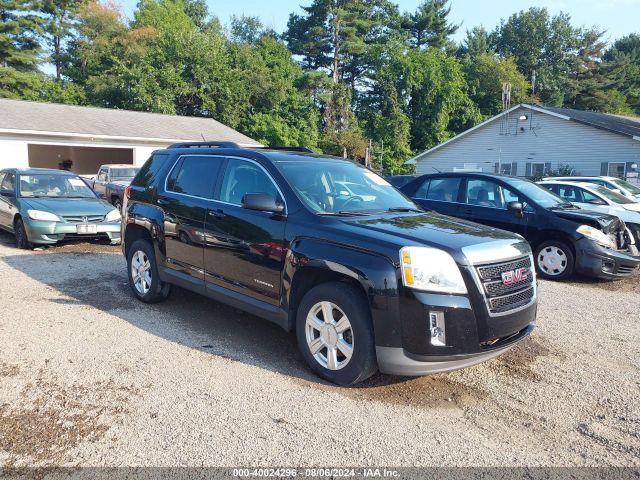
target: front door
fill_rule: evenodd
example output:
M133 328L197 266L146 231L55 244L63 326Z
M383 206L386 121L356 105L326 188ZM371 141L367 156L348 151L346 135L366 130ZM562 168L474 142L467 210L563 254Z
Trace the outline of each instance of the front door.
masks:
M164 212L164 233L167 263L168 267L188 276L187 279L202 285L204 280L203 257L204 225L208 207L213 195L224 158L204 155L184 155L177 161L167 179L166 188L158 196L157 202Z
M528 232L525 230L533 210L525 208L524 217L519 219L514 212L507 209L507 203L514 201L521 201L517 194L496 182L487 179L470 177L466 179L463 192L465 205L461 207L465 217L475 222L501 229L518 233L526 237Z
M248 193L266 193L281 201L284 201L273 179L258 163L247 159L228 158L217 201L212 201L206 217L205 234L205 280L210 285L223 287L273 305L278 305L280 300L281 275L287 250L285 238L285 215L245 209L241 206L243 196Z

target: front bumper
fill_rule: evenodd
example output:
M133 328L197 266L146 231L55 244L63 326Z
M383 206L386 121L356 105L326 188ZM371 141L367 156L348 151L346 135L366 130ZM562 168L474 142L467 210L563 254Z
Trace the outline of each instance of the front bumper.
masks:
M582 238L575 243L576 253L576 271L581 274L592 277L611 280L625 278L638 274L640 271L640 257L635 257L623 252L618 251L605 248L590 239Z
M379 368L382 373L393 375L416 376L447 372L472 366L492 359L506 352L530 334L534 327L532 323L499 346L476 353L447 356L419 356L413 355L401 348L376 346L376 352Z
M61 241L68 240L99 238L107 238L112 242L119 242L121 238L121 222L106 222L96 223L96 234L78 234L76 224L65 222L57 222L39 221L28 219L25 223L28 238L31 243L43 245L50 244L54 244Z

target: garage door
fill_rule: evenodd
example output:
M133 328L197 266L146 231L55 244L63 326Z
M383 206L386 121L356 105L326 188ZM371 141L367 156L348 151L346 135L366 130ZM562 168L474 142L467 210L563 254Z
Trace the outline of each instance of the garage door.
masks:
M29 163L30 167L40 168L67 169L81 175L85 175L96 174L100 165L107 164L133 164L133 149L127 148L117 148L83 147L52 145L28 144Z

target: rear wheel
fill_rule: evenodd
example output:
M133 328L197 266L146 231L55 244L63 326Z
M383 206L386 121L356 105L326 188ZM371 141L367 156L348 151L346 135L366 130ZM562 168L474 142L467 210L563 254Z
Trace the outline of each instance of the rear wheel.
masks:
M14 224L14 233L17 246L21 249L28 249L32 248L32 244L28 239L28 235L22 219L18 217Z
M557 240L552 240L541 243L536 250L535 255L536 268L543 278L554 280L563 280L568 278L573 274L575 265L575 259L572 249L564 242Z
M296 330L299 348L308 364L319 376L339 385L350 386L365 380L377 371L374 336L368 303L360 291L353 286L340 282L332 282L319 285L310 290L301 301L297 313Z
M138 299L147 303L155 303L163 300L167 298L170 292L170 284L161 281L159 277L153 246L147 240L137 240L130 246L128 257L128 275L130 287Z

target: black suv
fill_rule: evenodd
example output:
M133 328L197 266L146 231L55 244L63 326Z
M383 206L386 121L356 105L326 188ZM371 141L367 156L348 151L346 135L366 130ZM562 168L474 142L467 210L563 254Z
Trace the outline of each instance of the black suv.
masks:
M496 356L523 339L533 328L536 315L536 284L530 247L521 236L433 213L425 213L375 173L351 161L296 150L248 149L224 142L178 144L153 154L126 190L123 217L123 250L128 262L129 280L134 294L143 302L157 302L167 297L171 284L186 288L267 319L295 333L302 353L311 368L324 378L345 386L360 382L376 372L403 375L420 375L470 366Z
M581 209L538 185L525 179L503 175L475 173L443 173L423 175L400 189L423 208L518 233L529 241L533 249L536 266L542 277L559 280L570 277L574 271L597 278L610 279L628 277L637 272L640 260L633 235L617 217Z

